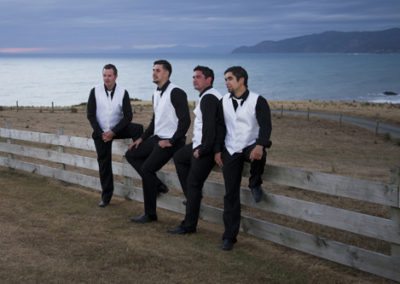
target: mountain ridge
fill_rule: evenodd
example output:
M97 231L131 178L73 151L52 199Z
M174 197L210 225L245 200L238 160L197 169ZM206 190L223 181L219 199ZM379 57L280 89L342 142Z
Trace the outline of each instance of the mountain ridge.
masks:
M232 53L289 53L293 52L304 53L400 53L400 28L385 29L387 30L375 31L343 32L337 31L327 31L320 33L300 36L276 41L266 40L252 46L242 46L233 50Z

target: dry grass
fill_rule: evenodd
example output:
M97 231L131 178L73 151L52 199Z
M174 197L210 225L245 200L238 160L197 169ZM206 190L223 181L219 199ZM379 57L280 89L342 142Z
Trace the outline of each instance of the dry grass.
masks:
M357 116L392 123L400 126L400 104L380 103L359 102L355 101L352 102L348 101L328 101L310 100L308 101L271 101L269 102L272 109L280 110L281 108L289 110L299 110L306 111L308 110L316 112L326 112L336 114L344 114L352 116Z
M129 224L128 217L142 212L142 204L115 198L112 205L105 209L97 208L98 194L76 187L31 174L0 168L0 182L2 186L0 193L0 250L2 254L0 261L0 282L5 283L142 283L243 283L247 282L256 283L387 283L383 279L309 256L246 235L240 234L240 241L232 252L223 252L218 247L222 227L201 222L199 233L187 236L173 236L166 234L166 229L177 224L183 216L160 210L160 222L147 225Z

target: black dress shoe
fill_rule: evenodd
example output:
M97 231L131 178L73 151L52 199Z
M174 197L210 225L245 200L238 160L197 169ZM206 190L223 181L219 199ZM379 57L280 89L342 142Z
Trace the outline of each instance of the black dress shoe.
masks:
M251 189L251 191L252 195L255 202L257 203L261 201L263 195L263 191L262 190L261 185L257 185L259 186L249 188Z
M183 227L180 225L176 227L168 230L166 231L170 234L175 234L179 235L190 234L195 232L195 230L188 230Z
M132 222L139 223L143 224L153 222L158 220L157 215L150 215L144 214L139 216L130 218L131 223Z
M104 202L106 201L101 200L98 205L99 207L103 208L109 205L109 202Z
M223 242L221 249L227 251L229 251L233 249L234 243L232 240L228 239L224 239Z
M158 188L158 193L162 193L165 194L169 192L169 189L165 184L161 183Z

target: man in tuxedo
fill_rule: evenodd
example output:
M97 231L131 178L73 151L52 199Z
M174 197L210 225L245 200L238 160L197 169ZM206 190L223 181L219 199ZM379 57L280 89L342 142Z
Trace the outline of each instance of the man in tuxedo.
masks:
M143 126L132 122L133 115L128 91L115 83L119 73L114 64L108 64L104 66L102 73L103 77L103 84L94 87L90 92L87 107L87 117L93 130L92 135L96 149L102 193L99 207L105 207L110 203L113 193L114 188L112 166L112 141L116 139L131 138L135 140L141 136L143 132Z
M186 94L181 88L170 82L170 78L172 71L172 66L167 60L156 60L153 65L153 81L157 86L153 96L153 116L149 125L142 136L129 146L129 148L125 155L127 160L135 169L142 178L142 184L144 199L144 214L131 218L131 222L142 223L148 223L158 220L156 205L157 196L160 192L165 194L169 190L156 175L157 171L161 169L172 157L176 151L185 145L186 133L190 125L190 117L188 103Z

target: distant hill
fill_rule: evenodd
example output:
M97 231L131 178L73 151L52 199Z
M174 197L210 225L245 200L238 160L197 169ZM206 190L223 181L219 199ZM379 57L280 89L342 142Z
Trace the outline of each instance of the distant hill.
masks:
M278 41L264 41L252 46L244 46L234 49L231 53L400 53L400 28L386 29L388 30L378 31L350 32L329 31L318 34L314 34L291 38Z

